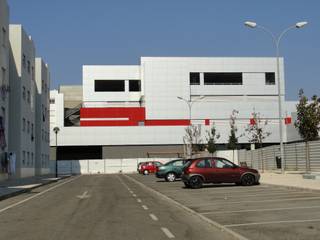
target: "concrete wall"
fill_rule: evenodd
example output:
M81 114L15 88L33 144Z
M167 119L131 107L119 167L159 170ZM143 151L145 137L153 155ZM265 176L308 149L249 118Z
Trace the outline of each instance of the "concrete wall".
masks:
M49 68L47 64L40 58L36 58L36 87L37 91L36 98L36 105L37 103L36 112L36 154L35 163L36 175L41 175L49 173L49 137L50 130L49 125L49 109L50 75Z
M2 122L4 130L4 136L2 136L2 143L0 149L0 179L7 179L8 175L7 174L6 167L1 165L5 165L4 159L6 158L6 154L5 154L8 150L9 118L8 120L9 114L9 92L7 91L9 86L9 54L10 50L9 37L9 8L7 4L6 0L0 0L0 49L1 47L0 54L0 89L1 87L0 96L0 115L2 119Z
M34 176L35 172L35 106L35 53L35 48L31 37L26 34L21 25L10 25L9 36L11 48L10 71L10 84L11 88L10 97L10 126L9 147L9 151L16 154L16 175L13 177L23 177ZM23 123L23 119L25 119L25 124Z
M62 93L64 96L64 107L67 108L73 108L77 106L83 102L83 90L82 85L63 85L59 87L59 93Z

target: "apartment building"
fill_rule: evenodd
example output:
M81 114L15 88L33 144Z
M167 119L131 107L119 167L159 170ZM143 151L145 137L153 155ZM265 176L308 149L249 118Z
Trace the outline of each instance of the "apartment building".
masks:
M8 178L8 164L7 160L8 144L9 123L8 119L9 115L9 89L10 91L9 82L9 53L10 49L9 40L9 8L5 0L0 0L0 180Z
M35 47L32 38L25 31L21 25L10 25L9 30L9 38L11 46L10 67L10 112L9 116L10 120L9 133L10 131L9 142L9 152L15 156L15 167L16 171L13 177L26 177L35 175L35 160L36 156L35 149L35 113L36 109L35 66Z
M49 107L50 85L50 75L49 66L40 58L35 58L35 65L36 73L35 71L36 89L36 103L35 134L35 145L35 175L42 175L50 173L49 150L49 136L50 132L49 123L50 122L49 115Z

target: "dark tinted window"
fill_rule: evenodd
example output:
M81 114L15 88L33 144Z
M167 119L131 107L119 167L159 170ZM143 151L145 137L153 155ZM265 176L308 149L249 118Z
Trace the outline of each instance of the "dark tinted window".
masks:
M275 85L275 73L273 72L267 72L269 73L265 73L265 81L266 85Z
M139 80L129 80L129 91L132 92L140 92L141 90L141 81Z
M124 92L125 90L125 81L123 80L95 80L95 91L98 92Z
M204 84L207 85L242 85L242 73L204 73Z
M190 85L200 85L200 73L195 72L191 72L190 75Z
M202 159L204 160L201 160L195 165L199 168L211 168L211 161L208 159Z

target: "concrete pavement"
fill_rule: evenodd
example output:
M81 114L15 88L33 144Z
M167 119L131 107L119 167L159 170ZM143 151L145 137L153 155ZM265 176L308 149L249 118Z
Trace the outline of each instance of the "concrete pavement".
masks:
M49 184L57 181L64 178L68 177L70 176L60 176L57 178L50 176L38 176L36 177L32 177L17 179L11 179L3 181L0 182L0 201L17 195L23 193L30 191L41 186Z
M261 177L260 182L264 184L269 184L288 187L289 188L297 188L305 190L320 190L320 180L318 179L312 180L314 179L304 179L303 177L304 173L298 172L287 172L283 174L279 173L269 172L265 172L267 173L261 173Z

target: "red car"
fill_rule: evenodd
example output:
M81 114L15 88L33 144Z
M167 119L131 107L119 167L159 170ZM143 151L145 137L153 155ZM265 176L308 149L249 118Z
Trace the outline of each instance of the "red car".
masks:
M138 172L141 174L148 175L148 174L157 172L158 168L163 165L161 162L155 161L152 161L148 162L144 162L138 166Z
M182 180L186 187L197 188L201 188L204 183L235 183L238 185L242 184L243 185L248 186L256 184L259 184L260 175L257 170L245 167L240 167L229 161L223 158L211 157L206 158L202 158L194 159L189 161L184 168L184 172L182 176Z

